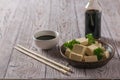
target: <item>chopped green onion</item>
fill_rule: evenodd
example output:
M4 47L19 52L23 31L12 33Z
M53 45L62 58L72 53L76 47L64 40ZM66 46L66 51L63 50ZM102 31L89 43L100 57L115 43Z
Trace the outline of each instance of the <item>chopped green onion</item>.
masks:
M75 44L79 44L81 43L75 40L73 40L68 42L67 42L62 45L65 45L63 46L72 50L74 45Z
M98 48L94 50L94 55L96 55L99 61L100 60L101 60L103 56L103 50L100 48Z
M88 39L88 43L90 44L94 44L95 42L95 40L92 34L90 33L91 34L87 34L86 36Z

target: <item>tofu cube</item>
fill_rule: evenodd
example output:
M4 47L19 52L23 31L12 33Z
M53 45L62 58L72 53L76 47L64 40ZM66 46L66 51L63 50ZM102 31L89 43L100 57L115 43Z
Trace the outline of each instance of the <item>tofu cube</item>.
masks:
M105 49L102 45L102 44L97 41L96 41L94 45L101 48L104 52L105 50Z
M70 49L66 49L65 56L69 58L71 52Z
M95 44L98 44L100 42L96 41L95 40Z
M75 40L80 42L80 44L84 45L88 45L88 39L84 38L79 38Z
M85 51L87 47L80 44L75 44L73 47L72 51L78 54L84 55L85 53Z
M97 56L93 55L95 56L84 56L85 63L86 62L97 62L98 61Z
M93 45L88 46L86 50L86 53L89 57L90 56L94 55L94 50L98 48L98 47L93 44Z
M109 58L110 54L109 51L105 51L104 54L105 58Z
M101 48L104 52L106 50L105 47L102 46Z
M96 41L94 45L101 48L102 46L102 44L97 41Z
M83 55L74 53L75 52L71 52L70 59L73 60L78 61L82 61L83 57Z

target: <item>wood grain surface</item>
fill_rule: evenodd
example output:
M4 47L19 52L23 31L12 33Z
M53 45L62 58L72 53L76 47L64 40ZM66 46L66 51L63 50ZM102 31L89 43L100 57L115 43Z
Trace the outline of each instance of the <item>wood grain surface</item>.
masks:
M63 44L64 42L68 40L73 39L84 36L84 30L85 26L84 22L85 6L87 4L88 0L0 0L0 34L1 32L2 36L0 39L0 47L1 45L0 52L0 78L11 79L98 79L102 78L115 79L115 78L119 79L120 77L120 24L120 0L99 0L99 4L102 9L102 39L110 43L115 47L116 51L115 50L115 55L110 62L106 65L100 68L94 69L78 69L69 65L65 60L65 59L61 57L59 50L59 46ZM74 72L74 73L69 76L67 76L57 71L52 68L33 59L21 53L13 48L16 44L20 44L27 48L33 50L39 54L40 54L67 66L71 67ZM48 50L44 50L36 48L33 42L33 41L32 37L34 33L42 30L51 30L58 31L60 34L60 41L58 45L52 49Z

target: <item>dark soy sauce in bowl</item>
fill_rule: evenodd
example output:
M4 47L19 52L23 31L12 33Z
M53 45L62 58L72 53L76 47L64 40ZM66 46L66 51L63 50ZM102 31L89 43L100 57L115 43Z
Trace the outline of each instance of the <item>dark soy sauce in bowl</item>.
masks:
M51 35L43 35L38 37L35 39L42 40L50 40L56 38L55 36Z

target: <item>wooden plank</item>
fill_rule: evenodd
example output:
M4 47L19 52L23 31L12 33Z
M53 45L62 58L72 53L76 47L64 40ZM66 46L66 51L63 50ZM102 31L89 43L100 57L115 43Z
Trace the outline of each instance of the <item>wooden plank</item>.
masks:
M104 11L103 17L104 16L106 27L107 25L107 29L108 29L111 36L112 37L107 39L111 41L113 40L110 38L114 38L113 39L117 53L120 59L120 48L119 50L120 46L120 40L119 42L120 36L119 34L120 28L119 29L120 24L119 23L120 15L119 11L120 7L120 1L118 0L114 1L116 2L111 1L113 0L105 1L102 0L101 3L102 8L104 8L103 12ZM112 4L109 3L113 2L112 3ZM107 4L109 5L106 5Z
M48 23L49 19L49 9L50 11L49 6L49 0L44 0L46 1L40 0L35 0L37 1L32 0L26 1L28 0L22 0L21 3L20 3L18 8L17 8L15 17L20 20L22 20L21 27L17 40L18 41L14 44L20 44L26 47L27 48L31 49L35 51L37 51L37 53L44 55L44 52L41 50L39 50L35 47L34 46L33 42L32 35L39 30L46 29L45 25L46 26L47 24L45 23ZM22 79L20 78L25 79L40 78L44 78L45 76L45 69L46 69L45 65L25 55L15 50L14 49L8 68L7 73L5 78L9 78L16 79L14 78ZM19 15L23 16L22 18L18 16Z
M62 45L65 41L79 37L83 37L84 35L84 18L85 4L86 6L88 0L0 0L0 25L2 32L2 38L0 41L0 46L2 46L0 50L0 78L18 78L22 79L43 78L49 79L48 78L54 79L56 78L61 79L65 78L69 79L88 78L92 78L96 79L103 78L120 78L119 74L120 74L119 66L120 62L119 63L120 53L120 43L119 39L120 35L119 36L120 27L119 29L120 9L120 0L99 0L99 3L103 10L102 27L102 36L105 41L112 43L112 45L116 48L116 52L114 58L106 65L100 68L94 69L78 69L71 66L61 57L58 46L50 50L44 50L38 49L34 46L33 41L31 35L40 30L44 30L46 29L58 31L60 34L60 40L59 45ZM67 65L71 67L75 73L70 76L66 76L49 67L34 60L13 49L13 46L18 43L28 48L38 52L38 53L65 65Z
M120 78L119 73L120 75L119 71L120 73L119 67L120 61L119 63L118 59L114 59L112 60L106 65L100 68L94 69L87 69L86 72L86 77L88 77L92 79L119 79Z
M85 9L86 11L85 7L88 1L89 0L82 1L84 0L75 0L75 3L73 4L75 4L76 16L78 23L77 21L78 25L78 28L80 32L81 36L81 37L85 37Z
M13 50L12 47L13 46L15 41L16 41L16 36L18 35L18 31L20 27L19 28L19 24L14 23L14 20L11 20L15 17L13 16L15 13L16 7L19 1L20 0L16 0L15 3L16 3L15 5L13 1L12 3L10 0L5 1L3 0L0 6L0 14L1 12L0 17L0 26L2 34L2 38L0 38L0 47L1 45L0 54L0 64L1 62L0 67L0 78L3 78L5 76L9 61L10 57L11 57L12 51ZM16 26L13 25L16 24ZM14 30L15 29L17 30Z
M50 21L49 25L50 25L49 29L52 30L58 31L60 34L60 40L59 45L61 45L66 41L72 39L74 39L80 37L80 36L77 25L76 20L76 15L74 9L74 0L52 0L51 2L51 6ZM47 67L46 74L46 78L55 78L59 79L63 78L82 77L85 75L84 72L84 70L82 69L77 69L73 67L72 68L74 72L75 73L69 76L66 76L54 70L49 67ZM52 59L56 61L65 65L69 64L60 56L60 53L58 48L53 48L55 49L50 50L47 52L48 54L47 56ZM58 51L55 51L56 50Z

